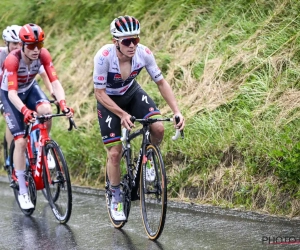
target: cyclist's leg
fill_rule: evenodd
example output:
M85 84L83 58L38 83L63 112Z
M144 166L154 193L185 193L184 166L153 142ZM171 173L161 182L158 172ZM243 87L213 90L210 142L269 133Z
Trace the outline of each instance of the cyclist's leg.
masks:
M11 143L13 140L13 136L10 131L8 127L6 125L5 136L7 144L8 148L7 146L8 150L9 150Z
M15 148L13 156L14 167L16 172L16 176L18 177L19 187L19 194L18 198L20 205L22 209L29 209L34 207L28 195L28 190L25 181L24 170L25 172L26 160L25 154L26 148L26 139L23 138L24 132L24 127L23 116L15 107L10 101L8 97L8 91L2 91L2 99L5 111L6 111L5 116L6 121L9 128L11 132L14 137L15 143Z
M139 119L152 117L153 118L161 117L160 111L159 110L152 99L144 90L140 88L140 89L136 91L131 101L130 106L130 114L134 115L137 118L141 118ZM155 145L159 145L161 142L163 138L164 134L164 127L162 122L157 122L153 124L152 124L150 129L151 135L151 142Z
M111 214L114 220L125 220L126 218L123 211L123 203L121 199L120 192L120 163L122 155L122 145L120 140L121 136L120 118L116 115L107 109L99 103L97 103L98 115L98 119L102 136L103 142L107 150L107 164L106 168L108 177L110 184L110 188L112 195L111 210Z

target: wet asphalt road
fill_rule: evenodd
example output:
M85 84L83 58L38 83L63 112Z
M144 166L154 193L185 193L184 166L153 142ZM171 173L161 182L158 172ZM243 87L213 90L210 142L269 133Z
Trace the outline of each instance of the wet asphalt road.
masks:
M20 211L14 199L13 193L7 182L1 182L6 178L0 177L0 250L28 249L32 250L39 249L45 250L52 249L58 250L75 249L128 249L132 250L137 249L149 250L162 249L210 249L214 250L237 249L300 249L300 244L294 244L300 238L300 220L289 220L250 213L227 210L209 206L195 206L169 202L166 224L162 235L156 243L146 237L142 223L138 201L133 202L129 221L122 230L114 229L110 223L107 213L103 191L77 188L73 186L73 211L70 220L67 225L61 225L57 222L41 192L38 193L37 207L32 216L27 217ZM268 244L271 243L281 243L285 241L293 244Z

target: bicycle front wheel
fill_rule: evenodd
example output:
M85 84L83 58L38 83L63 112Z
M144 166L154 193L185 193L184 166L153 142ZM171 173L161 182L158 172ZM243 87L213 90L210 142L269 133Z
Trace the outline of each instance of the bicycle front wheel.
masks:
M67 223L70 218L72 210L72 197L71 182L70 178L67 164L63 154L59 146L55 141L52 140L47 142L43 150L44 155L43 166L43 177L45 189L44 195L46 196L53 213L58 221L63 224Z
M141 210L143 221L144 227L149 238L149 239L154 240L158 239L162 232L164 227L166 215L167 205L167 187L166 174L164 165L160 151L156 146L150 144L146 148L146 152L147 162L142 164L142 170L140 174L140 196ZM153 171L150 175L147 171Z

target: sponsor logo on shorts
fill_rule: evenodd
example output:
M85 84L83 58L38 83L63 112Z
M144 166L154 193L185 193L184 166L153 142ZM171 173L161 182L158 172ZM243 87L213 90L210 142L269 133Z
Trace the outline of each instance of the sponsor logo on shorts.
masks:
M115 133L110 133L110 137L115 137Z

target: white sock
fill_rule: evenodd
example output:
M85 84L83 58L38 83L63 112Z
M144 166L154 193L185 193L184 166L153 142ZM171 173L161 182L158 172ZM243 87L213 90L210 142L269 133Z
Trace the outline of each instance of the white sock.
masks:
M25 171L23 170L16 170L16 175L18 179L19 187L19 194L22 194L20 195L27 193L28 193L28 191L25 180Z

